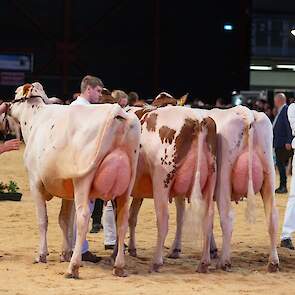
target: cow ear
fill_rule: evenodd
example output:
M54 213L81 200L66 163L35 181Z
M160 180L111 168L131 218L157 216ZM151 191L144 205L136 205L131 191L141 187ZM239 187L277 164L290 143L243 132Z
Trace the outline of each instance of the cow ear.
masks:
M181 98L177 100L177 105L182 106L184 106L187 100L189 93L187 93L181 97L179 97Z
M111 91L109 89L105 88L102 89L102 94L107 95L111 95Z
M32 90L32 84L26 84L24 85L23 86L23 94L22 92L23 97L28 98L29 98Z
M16 88L18 89L15 90L15 94L17 94L21 92L23 87L24 86L20 86Z
M42 84L38 82L33 82L32 85L39 90L44 91Z

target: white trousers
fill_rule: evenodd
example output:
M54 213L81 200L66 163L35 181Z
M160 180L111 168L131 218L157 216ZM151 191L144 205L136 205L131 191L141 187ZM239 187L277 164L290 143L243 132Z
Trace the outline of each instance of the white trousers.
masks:
M87 239L85 239L82 245L82 249L81 253L83 254L89 251L89 244ZM74 222L73 237L73 247L75 246L76 240L77 231L76 220L76 213L75 216ZM90 215L91 215L94 209L95 203L95 201L89 201L89 205ZM87 231L88 233L88 230Z
M294 155L292 162L292 175L290 187L290 192L285 212L284 222L283 225L281 238L282 240L291 238L292 237L292 233L295 232L295 157Z
M103 211L103 215L102 220L103 218L104 237L104 244L107 245L115 245L116 241L116 236L117 238L116 231L116 226L114 213L112 203L111 201L108 201Z

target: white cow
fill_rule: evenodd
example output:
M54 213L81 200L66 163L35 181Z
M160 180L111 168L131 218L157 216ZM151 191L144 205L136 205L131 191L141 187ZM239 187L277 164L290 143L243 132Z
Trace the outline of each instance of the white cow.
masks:
M45 262L48 253L46 235L48 222L47 217L46 204L54 195L64 199L60 215L60 224L62 228L64 237L63 248L63 256L69 259L71 248L68 237L70 210L69 205L74 197L77 219L77 237L73 255L70 262L66 276L75 278L79 276L79 267L81 263L81 249L82 243L85 239L90 215L88 203L98 197L106 201L116 199L117 205L118 254L115 261L113 273L119 276L125 276L124 239L128 225L128 198L133 187L139 151L140 129L140 123L135 115L127 113L118 105L63 106L59 105L46 105L42 99L40 90L31 84L27 84L18 88L10 109L10 114L20 122L26 147L24 155L24 161L29 177L31 193L36 203L40 235L40 247L38 261Z
M38 82L35 82L31 84L37 89L38 89L39 94L44 102L46 103L44 104L64 104L63 100L60 99L56 97L50 97L49 99L43 88L42 84Z
M216 178L216 130L214 121L210 118L194 114L192 110L186 108L168 106L163 108L151 109L131 108L130 112L135 112L141 120L142 128L140 151L136 179L132 194L133 200L130 209L129 225L130 229L129 251L131 255L136 256L135 233L138 212L142 202L142 198L154 198L158 232L157 243L153 259L152 271L158 271L163 262L163 248L168 229L168 201L175 197L175 202L183 209L184 201L187 197L192 211L192 226L201 225L203 237L203 254L198 268L198 272L207 272L210 261L209 247L211 236L211 230L213 219L213 195ZM178 245L174 244L172 252L178 249ZM183 220L183 215L178 218Z
M223 241L220 260L217 266L225 270L231 268L230 251L230 245L233 227L233 214L231 206L231 201L239 202L242 198L248 197L246 215L249 221L255 221L255 194L260 192L263 200L270 238L271 243L268 269L271 273L277 271L279 267L279 260L276 247L276 241L278 229L278 213L276 208L274 196L275 182L275 173L272 152L272 147L273 135L271 122L265 114L251 111L247 107L239 106L226 110L214 109L210 111L197 109L193 109L196 114L206 114L213 118L216 123L218 140L217 149L217 178L215 196L220 216L221 225L223 236ZM182 222L177 222L177 232L181 232ZM179 237L177 233L174 243L179 244ZM215 244L214 237L212 243Z

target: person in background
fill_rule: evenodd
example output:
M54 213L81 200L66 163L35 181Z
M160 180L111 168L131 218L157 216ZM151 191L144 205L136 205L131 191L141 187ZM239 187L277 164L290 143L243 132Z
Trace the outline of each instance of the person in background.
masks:
M116 232L116 225L112 201L108 201L104 209L103 216L104 239L104 241L105 250L110 250L114 249L116 242L117 233ZM117 102L122 108L126 107L128 103L128 96L124 91L120 90L116 90L112 91L111 95Z
M123 108L127 106L128 102L128 96L124 91L120 90L114 90L114 92L113 90L111 94L112 96L112 97L116 99L118 104Z
M130 106L132 106L137 105L135 104L139 102L139 97L137 93L133 91L131 92L129 92L128 97L128 105Z
M81 94L77 96L75 100L70 105L88 105L98 103L102 95L102 90L104 86L102 82L99 78L92 76L88 75L83 78L81 85ZM87 240L84 240L82 247L82 261L87 261L97 263L101 260L101 257L96 256L96 255L89 251L89 244ZM94 201L89 201L89 208L92 215L94 207ZM74 228L74 232L76 233L76 228Z
M254 104L253 109L255 109L255 110L260 112L264 111L265 101L261 99L257 99Z
M267 115L271 122L273 122L274 118L273 113L271 107L267 108L265 108L264 111L265 114Z
M221 98L217 98L215 103L215 107L220 108L224 108L225 107L224 100L220 97Z
M101 222L103 211L104 201L100 199L96 199L95 202L94 210L93 210L91 218L92 218L92 227L90 231L90 233L98 233L102 228L103 230L103 226Z
M11 151L15 150L19 150L20 144L20 140L16 139L12 139L7 141L3 143L5 144L0 144L0 154ZM1 103L0 108L0 115L7 112L8 108L8 105L5 103Z
M292 234L294 233L295 229L295 157L293 157L292 164L292 174L290 187L290 191L286 208L285 213L284 221L282 229L281 240L281 247L284 247L289 249L294 250L294 247L292 241ZM295 135L295 104L293 103L289 106L288 111L288 117L292 131L292 134ZM293 139L292 144L293 151L295 148L295 139Z
M274 104L277 110L277 114L273 122L273 131L274 135L273 142L273 146L275 150L276 162L279 171L280 179L280 186L274 191L278 194L283 194L287 193L287 185L286 166L290 157L291 157L293 153L291 143L293 138L291 129L287 114L288 107L286 103L286 96L282 93L277 93L274 98Z
M133 92L129 92L128 97L128 105L130 106L141 107L145 107L147 105L144 100L140 99L139 100L139 96L136 92L132 91Z

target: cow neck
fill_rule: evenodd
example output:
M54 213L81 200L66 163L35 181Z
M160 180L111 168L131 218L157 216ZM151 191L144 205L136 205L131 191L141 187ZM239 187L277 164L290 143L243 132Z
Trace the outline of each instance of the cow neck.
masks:
M36 116L41 110L45 105L44 101L40 98L35 98L27 101L22 104L22 109L20 119L21 128L23 136L25 143L26 143L29 137L30 133L33 128L34 122Z

